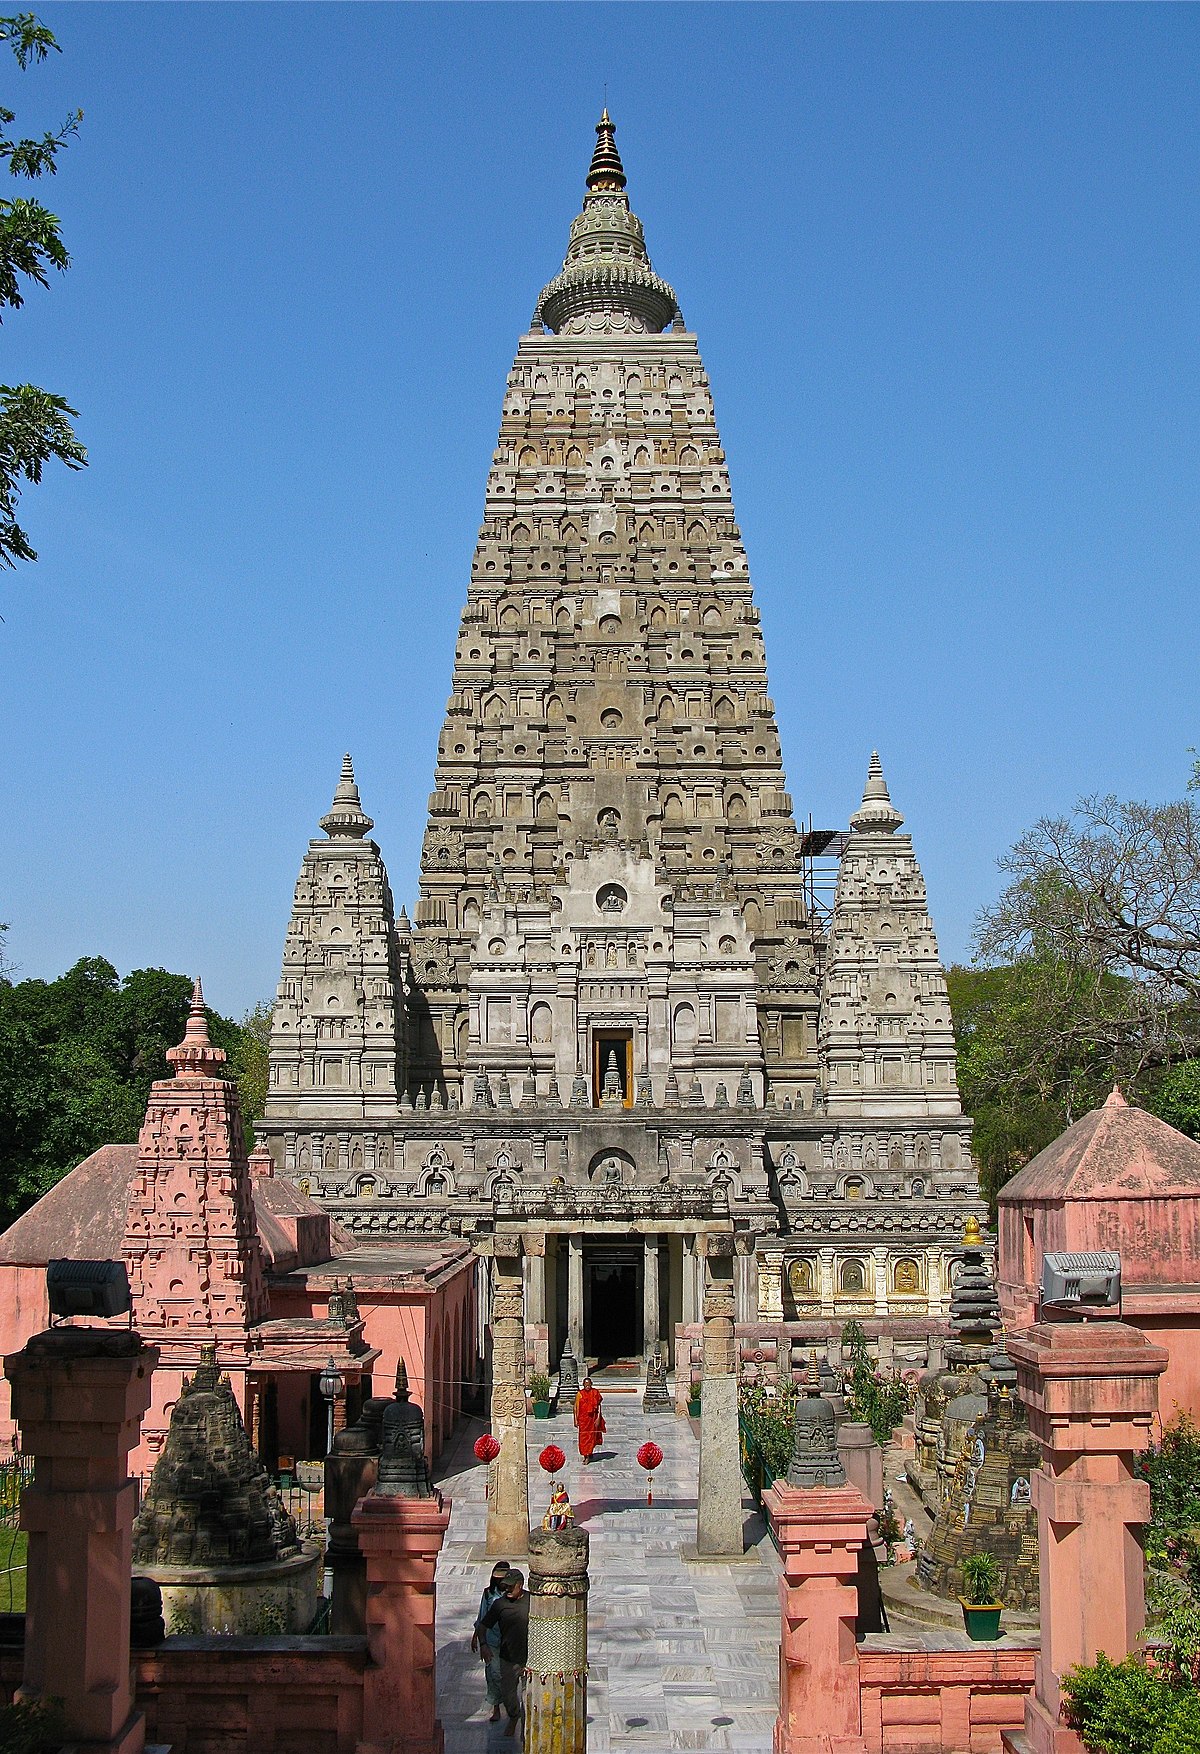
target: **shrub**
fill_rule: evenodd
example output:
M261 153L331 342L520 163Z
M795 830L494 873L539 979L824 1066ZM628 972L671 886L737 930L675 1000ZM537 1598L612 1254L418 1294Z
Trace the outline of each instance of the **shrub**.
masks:
M1137 1473L1149 1482L1151 1490L1151 1521L1146 1534L1147 1549L1152 1557L1161 1558L1166 1555L1172 1541L1189 1541L1193 1529L1200 1525L1200 1432L1187 1414L1180 1414L1165 1427L1160 1444L1151 1446L1138 1458Z
M551 1394L550 1377L544 1373L538 1372L532 1374L529 1381L529 1390L531 1398L534 1402L546 1402L550 1400Z
M39 1703L16 1703L0 1708L0 1754L48 1754L49 1750L58 1748L65 1734L60 1701L53 1700Z
M781 1381L771 1391L762 1383L743 1383L739 1389L739 1413L763 1457L764 1484L787 1476L793 1452L793 1431L796 1403L801 1390L794 1383Z
M969 1555L964 1559L962 1568L966 1598L971 1605L994 1605L998 1599L999 1579L999 1568L995 1556L988 1550Z
M1064 1717L1092 1754L1200 1754L1200 1697L1193 1688L1175 1684L1141 1657L1130 1656L1115 1664L1101 1652L1094 1665L1072 1668L1063 1679Z
M877 1443L882 1447L888 1443L911 1405L910 1390L897 1373L886 1379L874 1370L869 1357L865 1333L860 1323L851 1320L842 1328L841 1341L851 1360L844 1384L847 1412L852 1419L869 1425Z

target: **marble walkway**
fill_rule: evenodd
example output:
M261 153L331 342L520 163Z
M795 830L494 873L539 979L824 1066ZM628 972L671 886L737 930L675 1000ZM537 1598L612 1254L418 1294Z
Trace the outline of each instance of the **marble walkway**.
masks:
M607 1433L600 1459L585 1469L579 1460L569 1411L547 1421L529 1420L531 1514L539 1521L550 1492L536 1455L554 1441L569 1455L564 1478L578 1517L590 1536L590 1599L589 1752L681 1750L730 1749L769 1754L777 1706L779 1617L775 1552L746 1499L748 1553L742 1563L687 1563L681 1551L694 1541L699 1444L691 1423L670 1413L643 1415L638 1393L605 1393ZM438 1570L437 1637L438 1691L446 1754L479 1754L513 1747L487 1719L481 1663L469 1651L471 1627L490 1564L484 1553L486 1469L474 1461L471 1446L483 1427L468 1421L437 1477L454 1507ZM648 1435L658 1443L666 1459L654 1478L654 1507L646 1508L646 1480L634 1453Z

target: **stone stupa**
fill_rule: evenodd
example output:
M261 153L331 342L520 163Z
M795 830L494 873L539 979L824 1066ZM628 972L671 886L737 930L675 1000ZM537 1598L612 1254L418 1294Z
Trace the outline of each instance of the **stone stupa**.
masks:
M999 1565L1001 1601L1016 1613L1036 1613L1039 1601L1038 1543L1030 1480L1041 1461L1040 1446L1031 1434L1015 1390L1015 1371L1000 1338L1000 1312L985 1243L973 1218L964 1231L962 1262L951 1303L952 1340L947 1347L948 1370L924 1387L923 1447L931 1442L936 1452L937 1488L934 1525L916 1560L916 1581L930 1593L951 1602L964 1592L963 1561L975 1552L990 1551Z
M185 1382L172 1413L168 1434L133 1529L133 1561L139 1572L159 1583L169 1631L195 1633L306 1632L315 1616L323 1559L317 1543L300 1541L294 1523L248 1439L229 1379L217 1369L215 1345L203 1346L200 1367Z

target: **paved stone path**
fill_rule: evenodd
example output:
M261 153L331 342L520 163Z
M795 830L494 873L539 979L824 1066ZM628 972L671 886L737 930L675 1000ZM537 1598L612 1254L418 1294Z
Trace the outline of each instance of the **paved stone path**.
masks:
M605 1393L606 1435L601 1460L586 1468L580 1463L569 1410L549 1421L529 1420L531 1516L539 1521L549 1497L548 1481L535 1460L546 1443L555 1442L569 1455L564 1478L579 1520L590 1534L589 1752L638 1754L677 1749L730 1749L769 1754L777 1705L779 1617L775 1552L746 1499L750 1554L739 1564L685 1562L681 1550L694 1543L699 1444L691 1424L670 1414L642 1415L639 1394ZM453 1514L438 1568L437 1649L439 1707L447 1754L495 1754L514 1745L487 1721L481 1664L469 1651L470 1630L491 1562L484 1553L486 1469L474 1461L471 1446L483 1427L469 1422L439 1473L439 1486L453 1501ZM635 1461L636 1449L652 1435L666 1457L654 1480L654 1506L646 1507L646 1477Z

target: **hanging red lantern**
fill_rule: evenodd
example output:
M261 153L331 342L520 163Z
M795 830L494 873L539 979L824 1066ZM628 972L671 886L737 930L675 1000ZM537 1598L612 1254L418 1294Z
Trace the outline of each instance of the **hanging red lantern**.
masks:
M647 1473L648 1490L647 1495L647 1505L653 1505L653 1473L663 1462L663 1453L659 1446L651 1440L647 1440L639 1448L636 1454L637 1461Z
M486 1433L477 1439L474 1445L474 1454L480 1462L489 1463L495 1459L500 1452L500 1445L497 1439L490 1433Z
M539 1464L548 1475L556 1475L564 1467L566 1459L565 1453L559 1446L552 1444L545 1447L539 1455Z

